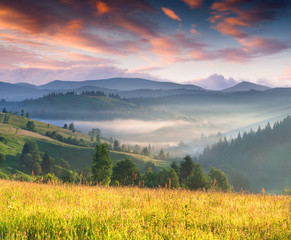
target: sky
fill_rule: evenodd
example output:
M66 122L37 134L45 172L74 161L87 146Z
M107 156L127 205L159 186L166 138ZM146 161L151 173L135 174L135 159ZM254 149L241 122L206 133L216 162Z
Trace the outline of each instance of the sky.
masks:
M241 81L248 81L273 87L280 86L291 86L291 1L257 0L118 0L52 0L48 1L30 0L0 0L0 81L12 83L25 82L40 85L55 80L71 80L75 81L116 77L139 77L149 79L182 83L190 83L210 89L221 89L232 86Z

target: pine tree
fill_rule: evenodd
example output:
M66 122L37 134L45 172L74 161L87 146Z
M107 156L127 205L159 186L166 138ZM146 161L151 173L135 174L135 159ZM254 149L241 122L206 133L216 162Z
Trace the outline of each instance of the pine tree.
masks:
M108 148L107 144L97 144L96 147L96 152L93 157L92 170L93 178L93 182L96 184L100 183L104 184L104 185L109 183L112 172L112 167L113 163L110 157L110 152Z
M50 173L52 170L52 161L47 151L45 151L41 165L42 171L45 173Z

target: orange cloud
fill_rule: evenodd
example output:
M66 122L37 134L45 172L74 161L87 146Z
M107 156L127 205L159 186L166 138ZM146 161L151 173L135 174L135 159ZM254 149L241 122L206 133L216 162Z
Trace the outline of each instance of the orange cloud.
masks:
M159 56L164 56L171 57L171 56L179 54L179 50L178 46L174 41L167 37L159 37L151 40L152 50L152 52L158 55Z
M170 9L163 7L162 6L162 10L166 15L174 20L181 21L180 17L176 15L174 11Z
M103 2L99 1L96 3L96 7L99 15L102 15L109 12L109 8L107 4Z
M191 8L198 8L202 7L203 0L180 0L189 6Z

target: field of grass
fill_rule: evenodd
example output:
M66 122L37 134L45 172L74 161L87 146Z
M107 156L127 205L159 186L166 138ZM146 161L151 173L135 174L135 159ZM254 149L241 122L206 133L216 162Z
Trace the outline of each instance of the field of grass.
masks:
M196 192L184 190L154 189L110 187L97 187L68 185L42 184L4 180L0 180L0 239L7 239L287 239L291 239L290 213L291 196L255 195L213 192Z

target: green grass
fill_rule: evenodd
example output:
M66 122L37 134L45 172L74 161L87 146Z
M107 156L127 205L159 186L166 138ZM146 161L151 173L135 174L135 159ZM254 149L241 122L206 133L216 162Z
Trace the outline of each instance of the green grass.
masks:
M72 170L80 170L83 165L91 166L92 160L92 156L96 149L89 147L81 147L68 144L51 139L43 136L47 131L56 131L65 136L75 135L84 139L89 140L89 136L81 133L77 133L75 134L68 130L44 123L38 121L34 121L36 126L36 132L31 132L21 129L26 127L26 123L29 119L9 114L9 119L8 124L3 124L4 114L0 114L0 136L6 138L7 142L0 142L0 152L6 154L6 160L4 163L0 163L0 171L4 172L11 173L11 169L21 170L22 168L18 156L21 153L23 146L27 140L35 140L37 143L41 152L48 151L50 155L57 161L63 158L68 161ZM160 168L169 166L168 162L160 160L156 160L151 158L135 154L111 151L111 159L115 162L127 157L132 159L142 171L147 161L152 161Z
M290 212L291 196L278 196L213 192L196 192L184 190L155 189L111 187L96 187L69 185L41 184L14 181L0 180L0 239L132 239L136 240L143 239L285 239L291 239Z

